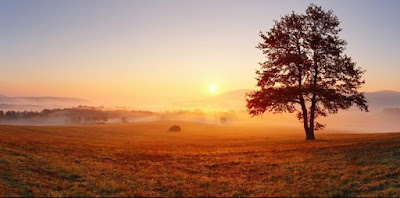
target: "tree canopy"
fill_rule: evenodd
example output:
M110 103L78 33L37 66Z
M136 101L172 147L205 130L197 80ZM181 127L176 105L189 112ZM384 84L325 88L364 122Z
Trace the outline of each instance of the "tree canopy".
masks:
M307 140L315 139L314 131L325 128L325 125L314 121L319 117L336 113L341 109L347 110L354 105L364 111L368 111L368 106L364 94L358 91L365 82L362 78L364 71L361 67L357 67L352 58L344 54L347 42L338 36L341 30L339 20L331 10L327 11L316 5L312 4L306 9L305 15L293 12L276 20L272 28L266 33L260 32L261 41L257 46L266 57L266 61L259 63L261 67L256 73L257 84L258 90L247 93L247 107L250 114L256 116L266 112L281 113L285 112L296 113L299 120L303 122Z

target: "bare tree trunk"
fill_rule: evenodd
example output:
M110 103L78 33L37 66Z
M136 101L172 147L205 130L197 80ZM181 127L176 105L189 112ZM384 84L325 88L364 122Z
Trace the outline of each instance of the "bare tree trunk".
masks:
M307 138L308 136L308 135L310 128L309 130L308 119L308 113L305 103L303 96L300 96L300 102L303 114L303 122L304 128L306 135Z
M310 120L309 129L306 136L306 140L313 140L315 139L314 132L314 123L315 117L316 99L317 81L318 76L318 72L317 57L315 52L314 54L314 71L313 88L314 92L312 96L311 102L310 113Z
M314 129L309 128L309 129L306 133L306 140L315 140L314 131Z
M307 135L306 140L313 140L315 139L314 134L314 127L315 113L316 99L316 95L314 92L312 99L311 104L312 102L310 109L310 119L309 130Z

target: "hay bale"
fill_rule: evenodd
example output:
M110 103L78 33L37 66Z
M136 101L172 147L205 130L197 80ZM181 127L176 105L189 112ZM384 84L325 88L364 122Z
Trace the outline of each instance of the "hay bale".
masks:
M170 127L168 131L171 132L176 132L181 131L181 127L177 125L174 125Z

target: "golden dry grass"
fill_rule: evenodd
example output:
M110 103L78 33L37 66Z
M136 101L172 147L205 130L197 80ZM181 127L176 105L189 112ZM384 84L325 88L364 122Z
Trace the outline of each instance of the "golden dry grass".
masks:
M0 196L400 196L400 134L367 134L362 135L316 134L319 140L310 142L305 141L301 130L287 129L281 134L283 129L248 127L227 127L186 122L154 122L146 123L67 127L0 126ZM170 133L166 131L173 123L182 126L182 132Z

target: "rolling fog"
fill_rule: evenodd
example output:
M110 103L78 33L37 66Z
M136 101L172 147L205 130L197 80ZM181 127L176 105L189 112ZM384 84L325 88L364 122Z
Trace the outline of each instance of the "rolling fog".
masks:
M173 110L158 112L131 110L99 107L83 106L77 106L82 102L87 103L87 101L82 99L60 98L49 97L43 98L34 98L28 97L24 98L8 97L4 96L0 97L0 102L8 102L12 104L4 104L0 105L0 110L4 111L11 110L23 112L24 111L32 111L41 112L44 107L50 109L57 104L58 111L53 113L25 118L8 119L0 118L0 124L13 125L74 125L97 124L114 124L126 122L150 122L164 120L175 120L195 122L228 126L251 126L270 127L295 128L302 131L302 124L297 119L295 114L281 114L265 113L264 115L256 117L251 117L245 109L244 94L251 90L235 90L214 97L196 101L183 101L175 103L171 105ZM378 92L370 92L365 94L368 100L370 112L362 112L354 107L346 111L342 110L337 114L330 115L327 117L318 118L319 123L326 124L325 132L334 131L358 133L395 132L400 132L400 92L388 91L382 91ZM92 112L85 112L90 108ZM102 119L98 120L99 115ZM61 108L69 108L64 110Z
M119 117L125 117L125 122L131 123L138 122L148 122L169 120L197 122L207 124L215 124L223 126L240 126L244 127L248 126L269 127L276 127L284 129L288 128L302 130L302 123L296 118L295 114L277 114L267 113L261 116L256 117L252 117L245 111L225 111L177 110L175 111L169 111L147 115L136 115L126 116L122 113L119 115L108 118L104 123L88 122L75 123L71 121L71 116L61 113L47 117L37 117L26 119L0 120L0 124L9 125L76 125L99 124L116 124L124 122ZM361 112L354 109L347 111L341 111L337 114L327 117L317 120L327 126L322 132L337 132L368 133L391 132L400 132L400 108L380 108L378 109L373 109L369 112Z

